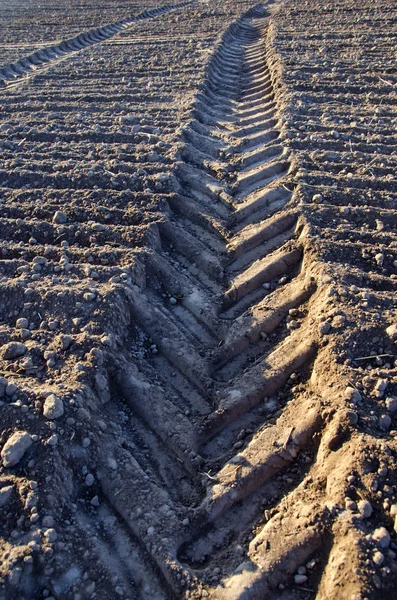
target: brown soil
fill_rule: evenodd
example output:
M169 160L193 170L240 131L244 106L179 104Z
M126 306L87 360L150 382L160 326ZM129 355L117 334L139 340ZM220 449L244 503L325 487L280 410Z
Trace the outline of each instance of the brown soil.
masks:
M389 0L320 2L291 0L260 4L247 1L160 3L80 2L44 0L40 4L5 2L0 9L6 32L0 46L1 113L0 118L0 457L0 599L228 599L335 600L394 599L397 587L396 489L397 339L396 134L397 78L395 55L397 10Z

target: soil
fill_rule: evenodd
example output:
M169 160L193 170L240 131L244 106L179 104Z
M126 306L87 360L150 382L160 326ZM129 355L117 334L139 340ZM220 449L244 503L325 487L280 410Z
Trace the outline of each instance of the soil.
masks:
M6 1L1 6L0 78L2 109L0 116L0 600L201 599L366 600L395 598L397 586L397 423L397 179L397 71L395 57L397 10L390 0L279 1L256 4L250 0L166 3L72 0Z

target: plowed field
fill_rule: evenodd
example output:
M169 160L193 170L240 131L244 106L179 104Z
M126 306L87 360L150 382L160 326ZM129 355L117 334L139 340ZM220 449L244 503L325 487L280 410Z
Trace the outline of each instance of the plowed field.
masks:
M3 1L0 14L0 600L162 600L210 598L216 600L394 600L397 596L397 54L397 7L389 0L283 0L258 4L248 0L180 3L70 0Z

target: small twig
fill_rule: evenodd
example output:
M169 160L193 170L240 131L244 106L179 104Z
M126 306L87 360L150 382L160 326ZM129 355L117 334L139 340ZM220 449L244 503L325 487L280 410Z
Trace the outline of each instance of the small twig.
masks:
M20 373L9 371L0 371L0 374L3 375L9 375L18 377L22 377L23 375Z
M358 390L357 386L352 382L349 380L348 379L348 383L355 389Z
M384 79L379 76L379 80L386 84L392 86L393 88L395 84Z
M300 586L298 587L299 586L294 586L296 590L297 589L313 593L315 592L315 590L308 588Z
M199 472L199 474L203 475L209 478L209 479L214 481L218 481L218 478L216 477L211 476L209 473L205 472Z
M376 358L387 357L395 357L395 355L389 354L378 354L376 355L367 356L363 357L360 357L352 359L352 360L356 361L365 360Z

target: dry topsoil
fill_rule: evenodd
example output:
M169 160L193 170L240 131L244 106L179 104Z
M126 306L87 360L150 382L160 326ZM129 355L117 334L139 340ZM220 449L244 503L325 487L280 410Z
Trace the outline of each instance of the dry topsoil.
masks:
M257 4L247 1L160 3L43 1L39 3L5 1L0 8L4 31L0 47L0 416L0 600L56 599L75 600L210 598L216 599L355 600L395 598L397 586L397 493L396 482L397 422L397 182L396 177L397 71L395 57L397 10L390 0L281 1Z

